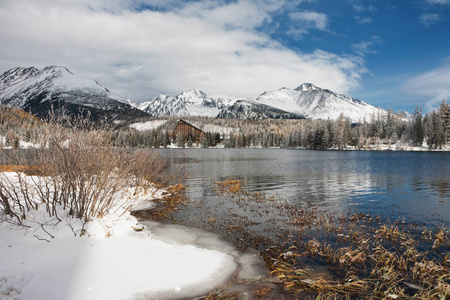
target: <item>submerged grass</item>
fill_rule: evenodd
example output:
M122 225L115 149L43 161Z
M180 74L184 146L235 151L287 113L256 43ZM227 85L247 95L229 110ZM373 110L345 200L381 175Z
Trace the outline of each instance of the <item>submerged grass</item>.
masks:
M191 205L198 210L198 217L185 220L175 219L169 210L163 217L172 218L171 221L202 228L220 233L241 249L253 248L258 250L271 274L279 279L282 292L275 298L296 299L450 299L450 230L447 226L434 227L405 219L392 220L383 216L376 216L353 211L333 211L301 206L298 201L267 199L264 194L247 192L243 181L231 179L214 183L215 192L224 201L210 202L201 201ZM221 290L201 299L237 299L237 295ZM261 285L252 297L256 299L272 299L275 295ZM225 202L229 207L222 209ZM246 214L239 213L237 207Z
M156 208L148 210L133 211L133 215L137 217L144 218L149 218L158 221L163 220L169 218L170 214L177 210L180 206L185 204L186 200L182 192L187 188L182 184L175 184L164 188L168 191L164 198L160 199L154 199L153 201L157 204Z
M309 231L281 237L273 246L261 252L269 269L283 282L285 291L294 295L302 294L326 299L330 297L337 299L357 298L384 299L388 298L397 299L448 299L450 295L450 271L449 266L450 232L448 228L424 228L414 224L401 225L396 221L373 222L373 216L360 214L349 214L329 219L331 227L323 227L324 223L320 221L321 213L311 219L316 223L316 238L311 239ZM314 265L324 264L332 277L326 279L322 276L315 277ZM427 239L422 238L422 232L426 232ZM307 262L313 260L313 265ZM439 247L435 246L438 240Z

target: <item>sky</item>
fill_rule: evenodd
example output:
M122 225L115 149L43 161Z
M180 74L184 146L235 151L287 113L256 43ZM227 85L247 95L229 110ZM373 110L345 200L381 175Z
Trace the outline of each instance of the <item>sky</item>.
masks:
M194 0L190 1L172 0L0 0L0 74L14 67L44 67L48 65L64 66L78 76L94 79L115 93L136 103L151 100L161 93L173 95L192 89L202 90L210 96L254 99L263 92L283 87L294 88L306 82L360 99L376 106L412 112L418 106L427 111L437 107L443 99L450 102L450 0Z

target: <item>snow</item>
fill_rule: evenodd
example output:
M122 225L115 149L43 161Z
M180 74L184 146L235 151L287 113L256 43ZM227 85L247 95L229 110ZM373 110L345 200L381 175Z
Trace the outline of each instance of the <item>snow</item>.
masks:
M265 92L256 99L256 102L277 108L291 113L303 115L308 118L315 119L338 119L341 113L353 122L357 122L361 121L365 118L369 120L374 114L377 115L378 113L385 114L386 111L379 109L364 102L345 95L335 93L331 91L317 87L311 84L303 84L294 90L287 88L282 88L278 90Z
M20 140L19 143L19 148L24 149L29 149L36 148L40 147L40 145L29 142L23 141L25 140ZM0 147L4 149L13 149L13 147L11 146L6 146L6 137L1 135L0 136Z
M309 83L305 83L294 89L290 89L285 87L277 90L264 92L255 100L230 99L212 98L208 96L203 92L195 90L184 92L176 96L171 96L163 94L160 95L152 101L143 103L137 107L155 116L173 115L184 116L199 116L216 117L225 111L236 102L240 100L241 104L249 107L253 104L262 104L290 113L307 117L313 119L338 119L341 113L353 122L361 122L364 118L369 119L374 115L387 113L383 109L379 109L362 101L318 87Z
M207 96L204 92L195 90L190 90L186 92L183 92L177 96L173 96L161 94L158 97L151 101L140 104L138 108L154 116L176 115L181 116L195 116L216 117L224 106L234 103L232 100L216 99Z
M175 241L160 228L158 236L151 231L158 225L140 224L127 210L119 209L100 219L90 220L83 229L83 223L78 219L73 219L59 206L58 211L61 221L48 216L43 205L29 212L23 226L13 224L12 219L5 220L6 216L2 215L3 220L0 225L0 299L137 299L167 299L191 297L205 294L225 284L231 277L238 267L234 251L228 245L228 253L222 249L227 249L216 242L215 246L205 247L207 243L192 245L193 240L205 240L204 236L191 234L190 238L183 241ZM150 192L140 192L130 189L128 197L124 197L123 202L148 205L155 197L162 197L162 191L154 189ZM16 173L2 173L13 181Z
M203 131L208 132L218 132L223 137L229 137L231 133L235 134L239 134L240 130L239 128L233 127L224 127L217 125L209 124L207 124L203 126Z
M55 66L48 66L41 70L34 68L16 68L4 73L1 77L0 100L7 100L11 98L18 97L14 102L9 104L14 106L23 107L30 95L36 94L45 90L53 93L62 92L66 93L68 92L99 95L124 103L129 103L117 95L109 91L97 82L97 81L76 76L67 69L63 67Z
M139 131L142 131L155 129L163 125L168 121L166 120L153 120L151 121L135 123L129 125L130 128L133 128Z

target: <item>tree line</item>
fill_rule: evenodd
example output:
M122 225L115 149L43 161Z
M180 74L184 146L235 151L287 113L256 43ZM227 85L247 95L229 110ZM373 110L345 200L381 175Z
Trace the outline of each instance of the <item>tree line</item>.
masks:
M389 110L385 113L380 113L372 115L369 120L363 120L358 123L352 123L342 115L336 120L316 120L302 119L298 120L276 119L252 120L222 119L203 117L190 117L185 120L206 132L202 137L190 134L186 136L173 134L179 118L173 116L164 118L165 122L159 127L149 130L139 131L128 126L116 127L110 134L110 144L119 147L146 148L160 148L173 146L182 147L214 147L221 146L229 148L263 147L298 148L317 150L338 149L376 149L382 147L388 148L394 144L398 150L413 146L421 146L426 143L429 149L440 149L447 144L450 131L450 112L449 105L444 100L437 110L424 114L421 107L417 107L412 116L407 117ZM45 134L40 129L43 122L18 109L0 107L1 111L0 120L0 146L19 147L21 142L27 142L45 145Z
M443 101L437 110L424 114L421 108L417 107L413 115L409 116L394 113L391 109L384 113L373 114L369 120L364 120L359 123L352 123L342 115L336 120L311 120L307 119L295 120L278 119L252 120L221 119L202 117L190 117L185 120L206 132L203 139L192 135L184 136L176 136L173 132L178 120L176 117L169 117L164 125L151 130L141 131L130 129L118 131L114 141L117 146L132 147L146 147L155 148L173 145L180 147L215 147L219 145L229 148L263 147L300 148L316 150L339 149L374 149L396 145L397 149L427 144L429 149L441 149L447 142L447 132L450 127L450 110L448 104Z

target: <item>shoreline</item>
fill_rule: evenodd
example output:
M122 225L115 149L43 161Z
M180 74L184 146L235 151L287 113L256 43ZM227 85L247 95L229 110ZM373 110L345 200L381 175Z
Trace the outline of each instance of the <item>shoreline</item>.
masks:
M55 208L58 215L49 216L44 205L39 205L27 212L27 217L18 225L17 220L3 214L0 223L0 298L11 299L128 299L132 298L147 299L157 298L164 299L191 297L202 295L225 285L241 266L236 254L228 253L219 247L208 249L189 242L176 242L165 240L140 223L131 213L130 203L137 209L151 207L154 200L165 196L164 190L151 187L147 190L130 188L113 209L101 218L94 218L84 221L69 215L69 211L58 204ZM14 182L17 178L14 172L2 172L2 179Z

